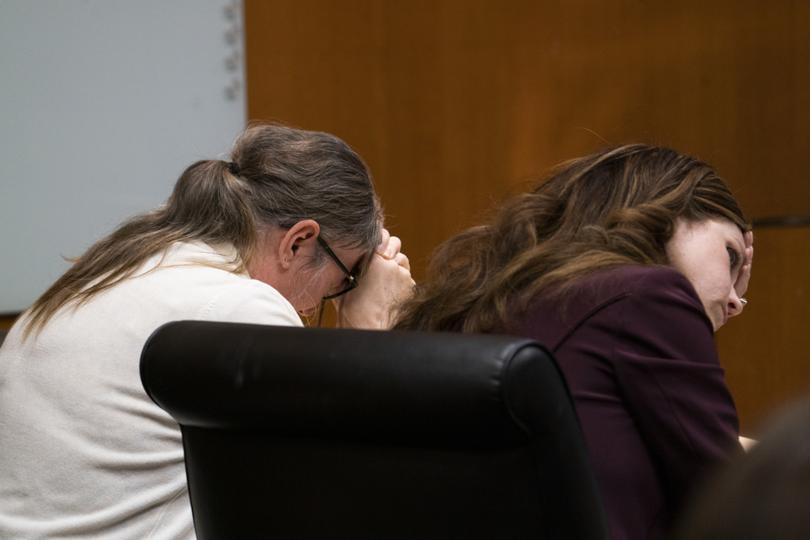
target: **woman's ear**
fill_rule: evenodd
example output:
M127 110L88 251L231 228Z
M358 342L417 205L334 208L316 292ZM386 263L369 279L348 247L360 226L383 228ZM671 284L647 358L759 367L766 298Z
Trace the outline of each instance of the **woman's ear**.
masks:
M295 262L308 260L313 257L317 246L317 238L320 232L319 224L315 221L310 219L306 219L298 222L288 229L283 235L278 245L278 259L283 269L287 270L291 268Z

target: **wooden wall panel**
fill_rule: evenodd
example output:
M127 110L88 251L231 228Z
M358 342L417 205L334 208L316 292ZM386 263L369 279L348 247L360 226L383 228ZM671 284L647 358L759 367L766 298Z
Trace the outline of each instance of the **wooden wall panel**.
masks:
M0 318L0 330L5 330L10 329L16 317L16 315L2 315Z
M757 433L763 421L776 408L807 393L810 389L810 295L810 228L764 229L756 232L755 245L755 262L748 297L750 301L743 314L733 320L718 332L720 357L726 370L728 382L737 403L743 429L748 433Z
M609 144L640 141L672 146L711 161L729 181L750 217L810 213L810 195L803 161L810 152L810 2L735 0L663 2L580 0L569 2L503 0L245 0L249 118L274 119L302 127L335 132L355 147L372 167L393 231L402 237L418 279L431 250L444 238L476 222L491 205L541 175L550 165ZM790 340L808 321L778 308L756 320L770 328L762 333L729 329L718 336L723 354L733 354L730 372L746 427L781 399L810 386L810 357ZM764 242L758 242L753 298L787 294L762 276L781 276L786 251L770 257L765 253L791 241L787 231L763 231ZM795 350L790 387L784 379L767 379L763 390L746 383L769 364L757 353L763 333L779 340L775 345Z

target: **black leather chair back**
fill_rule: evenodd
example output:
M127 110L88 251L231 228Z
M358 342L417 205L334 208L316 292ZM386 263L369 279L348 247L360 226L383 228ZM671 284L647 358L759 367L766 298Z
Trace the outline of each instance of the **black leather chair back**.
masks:
M186 321L163 325L147 342L141 358L141 378L150 397L176 419L183 432L187 477L198 538L330 538L485 539L506 538L605 539L608 535L572 403L561 374L547 351L531 340L500 336L298 328Z

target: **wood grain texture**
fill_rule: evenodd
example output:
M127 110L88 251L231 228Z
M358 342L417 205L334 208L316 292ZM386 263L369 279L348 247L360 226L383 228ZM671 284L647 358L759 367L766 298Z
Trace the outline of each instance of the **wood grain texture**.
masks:
M2 315L0 318L0 330L6 330L10 329L16 319L17 315Z
M735 397L744 432L756 435L760 430L763 421L776 409L810 392L810 269L810 228L765 229L755 232L755 260L749 291L746 295L749 301L743 313L718 332L719 353L727 374L727 380Z
M525 0L414 0L407 2L376 0L245 0L249 119L275 119L301 127L335 132L357 149L370 165L387 212L389 229L401 236L418 280L430 253L441 240L478 221L493 204L543 175L550 165L612 143L647 142L668 145L710 161L727 178L750 217L810 213L810 190L804 163L810 152L810 43L810 2L735 0L663 2L580 0L561 2ZM803 319L788 308L769 311L758 320L767 330L753 332L746 322L736 322L718 336L723 356L730 356L729 375L747 428L780 401L808 388L808 353L800 348ZM801 285L798 273L783 273L784 259L764 254L771 248L780 252L783 231L765 231L758 246L753 298L780 296ZM762 353L766 346L793 350L790 370L755 381L771 365ZM754 302L742 321L758 318Z

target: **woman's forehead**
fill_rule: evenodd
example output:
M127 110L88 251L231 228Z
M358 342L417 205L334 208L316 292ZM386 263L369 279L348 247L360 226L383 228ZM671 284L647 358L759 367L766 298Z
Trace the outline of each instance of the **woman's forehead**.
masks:
M712 218L700 220L679 220L675 228L687 234L685 236L697 236L722 239L731 241L735 243L744 244L744 233L735 223L723 218Z
M367 265L370 258L371 252L363 248L344 248L342 251L344 255L347 267L351 272L356 274L361 272Z

